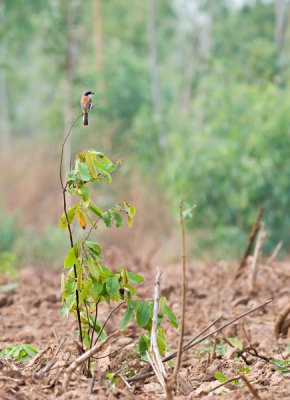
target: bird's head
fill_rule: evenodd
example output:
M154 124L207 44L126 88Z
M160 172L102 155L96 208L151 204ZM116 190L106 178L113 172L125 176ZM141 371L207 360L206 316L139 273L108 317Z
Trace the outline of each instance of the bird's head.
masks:
M94 96L94 92L89 91L85 91L83 94L83 96L87 96L92 97L93 94Z

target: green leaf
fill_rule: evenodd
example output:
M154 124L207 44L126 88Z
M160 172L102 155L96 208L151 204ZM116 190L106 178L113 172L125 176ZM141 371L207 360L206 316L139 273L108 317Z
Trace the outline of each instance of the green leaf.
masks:
M103 210L102 210L94 205L94 204L91 203L88 207L88 209L92 212L97 216L102 218Z
M60 316L63 317L67 317L69 314L70 309L69 308L67 304L65 303L60 311Z
M102 292L104 284L100 281L93 281L93 286L94 288L97 292L99 294Z
M138 283L140 283L144 281L144 277L142 275L132 272L128 272L128 276L130 281Z
M89 258L87 262L88 269L91 276L95 281L98 281L100 277L100 268L99 264L98 264L91 258Z
M136 294L137 292L137 291L133 286L128 283L124 285L128 291L132 294Z
M94 161L94 165L99 174L101 174L105 179L107 184L110 184L112 180L110 173L107 172L105 166L100 163L99 161L95 160Z
M102 325L97 319L95 322L95 317L90 314L88 314L89 320L90 321L88 321L91 328L94 328L94 331L97 333L99 333L102 330L101 336L100 334L100 339L103 340L107 337L107 335L104 329L103 330L102 329Z
M110 212L108 211L107 211L102 214L102 218L104 222L107 227L112 227L112 216Z
M86 164L89 170L91 177L96 180L98 178L98 174L95 168L94 164L94 160L95 156L91 153L90 152L86 152L85 157Z
M114 220L115 218L116 227L118 228L122 226L123 222L123 220L120 214L115 211L112 212L112 213Z
M82 180L85 181L90 181L91 179L91 175L88 167L85 163L79 162L77 165L77 169L80 175Z
M91 279L87 279L87 280L83 282L82 290L81 291L79 297L79 305L82 305L83 301L87 299L89 292L93 283Z
M77 259L75 252L75 248L74 247L70 249L67 254L64 261L64 268L68 268L72 266L76 263Z
M82 185L81 185L79 189L81 193L82 200L85 202L88 202L90 199L90 193L87 187L88 186Z
M228 380L228 377L226 375L219 371L216 371L214 374L215 379L216 379L222 383Z
M11 360L22 362L34 356L38 353L38 351L33 345L29 344L19 344L15 345L11 345L7 346L3 349L0 352L0 359L13 359Z
M166 297L162 296L159 301L159 308L158 315L162 317L163 317L165 313L165 309L167 305L167 301Z
M66 303L68 310L72 310L71 309L73 306L75 302L76 298L76 293L72 293L74 294L70 294L68 297L67 296Z
M164 308L164 312L169 322L172 326L176 328L178 327L178 323L175 315L171 308L169 306L165 306Z
M85 244L91 254L97 257L99 256L101 252L101 248L99 244L96 242L86 241Z
M145 355L147 351L148 351L150 346L150 342L146 336L145 335L141 335L138 341L138 348L139 352L141 355Z
M113 300L115 299L118 300L120 296L119 292L120 288L120 286L118 278L116 276L113 276L109 277L106 283L106 288L108 293Z
M123 330L127 327L131 320L134 312L134 309L129 306L126 311L120 323L120 329Z
M77 279L77 290L80 291L81 291L82 287L82 278L83 276L82 271L83 273L82 269L82 265L78 259L76 263Z
M9 283L5 285L1 285L0 288L0 292L6 292L13 291L19 287L17 286L19 286L17 282L11 282L13 283Z
M157 333L157 343L159 351L162 357L163 356L164 356L168 345L165 334L162 328L159 327Z
M76 204L75 204L67 210L68 223L70 224L72 223L74 219L78 208L79 208L80 204L78 201ZM67 228L68 224L67 223L67 219L65 214L64 214L60 217L59 222L59 226L62 230L63 229Z
M136 316L137 325L142 328L146 326L149 323L150 319L150 309L149 304L145 301L135 301L137 302L132 302L132 304L134 308Z
M102 265L100 265L100 274L103 279L107 279L109 277L113 275L113 272L108 268Z

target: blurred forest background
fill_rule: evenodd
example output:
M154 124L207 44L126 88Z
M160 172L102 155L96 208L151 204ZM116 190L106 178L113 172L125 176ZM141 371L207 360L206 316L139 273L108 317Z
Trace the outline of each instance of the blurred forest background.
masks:
M132 251L153 254L156 246L162 250L163 259L170 260L174 253L179 254L178 223L178 203L182 198L197 206L190 228L189 245L195 257L237 257L242 253L258 209L264 205L268 237L265 250L272 251L278 241L283 240L285 253L289 249L290 215L290 189L289 185L290 155L290 2L286 0L214 0L49 0L0 0L0 155L0 265L23 264L48 265L59 262L59 256L68 245L66 235L58 229L58 218L62 213L61 190L58 175L60 148L65 133L80 113L79 99L85 88L94 91L94 108L90 114L89 127L85 129L80 121L74 129L71 145L72 154L90 147L103 152L114 160L122 157L124 161L111 186L97 192L98 204L108 208L124 197L137 207L136 227L124 234L113 233L113 243L131 247ZM106 239L107 232L97 232L99 242ZM70 147L65 157L68 164Z

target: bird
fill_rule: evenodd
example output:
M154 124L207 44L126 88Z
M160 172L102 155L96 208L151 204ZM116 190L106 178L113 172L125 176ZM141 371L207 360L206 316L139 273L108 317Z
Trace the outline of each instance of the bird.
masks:
M82 110L83 116L83 122L85 126L88 125L88 112L93 108L92 101L92 95L94 95L94 93L90 91L84 91L81 98L81 102L80 102Z

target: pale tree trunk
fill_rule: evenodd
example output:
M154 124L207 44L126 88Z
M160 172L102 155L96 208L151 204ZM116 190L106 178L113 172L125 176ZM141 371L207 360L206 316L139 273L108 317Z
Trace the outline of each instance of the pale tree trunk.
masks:
M198 55L197 48L197 41L195 29L194 30L191 41L190 46L190 50L186 59L186 64L184 68L184 79L183 86L181 94L181 107L184 112L188 109L191 99L192 89L191 91L192 83L194 78L197 62Z
M280 56L283 49L284 42L289 18L288 7L289 9L289 0L275 0L275 43L276 43L279 55Z
M5 57L5 49L3 43L0 43L0 124L1 146L1 153L6 155L11 152L12 144L12 134L10 120L9 104L7 90L6 67L4 63Z
M188 112L190 104L192 100L192 85L196 70L198 67L201 82L198 95L201 100L204 96L204 90L202 82L205 71L205 66L210 55L212 39L211 34L212 19L209 13L202 24L197 25L193 22L192 32L190 40L190 46L189 55L186 60L184 71L184 79L183 88L181 94L181 105L183 112ZM197 117L197 118L201 125L203 118L202 109Z
M151 65L151 85L152 97L153 105L157 121L159 134L159 144L161 148L165 148L167 145L167 138L163 126L163 117L162 102L160 84L158 72L158 60L156 40L156 0L149 0L148 9L148 33L149 49Z
M100 96L104 99L106 89L104 77L102 76L104 64L103 38L102 29L102 23L101 4L101 0L93 0L93 33L95 52L97 73L100 75L99 86L98 88Z

